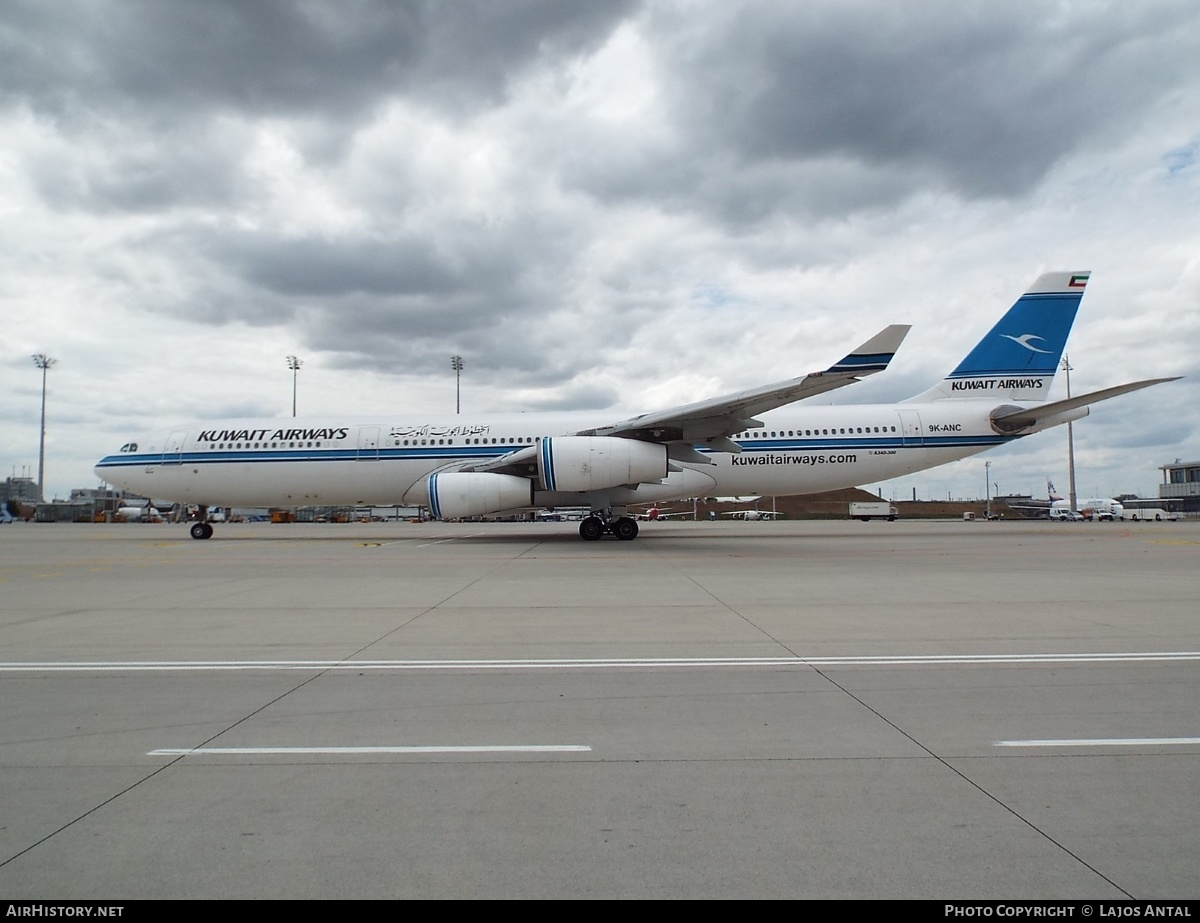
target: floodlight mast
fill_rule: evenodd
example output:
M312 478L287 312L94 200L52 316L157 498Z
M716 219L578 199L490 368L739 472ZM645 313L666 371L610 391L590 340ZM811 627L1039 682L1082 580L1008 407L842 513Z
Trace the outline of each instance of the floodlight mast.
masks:
M42 370L41 413L38 477L38 500L44 503L44 468L46 424L46 407L47 373L50 368L57 363L56 359L49 357L45 354L39 353L32 356L36 366Z
M297 374L303 362L294 355L290 355L286 357L288 368L293 371L293 419L296 415Z
M463 360L460 355L455 355L451 357L451 367L456 373L456 414L461 414L461 373L464 368Z

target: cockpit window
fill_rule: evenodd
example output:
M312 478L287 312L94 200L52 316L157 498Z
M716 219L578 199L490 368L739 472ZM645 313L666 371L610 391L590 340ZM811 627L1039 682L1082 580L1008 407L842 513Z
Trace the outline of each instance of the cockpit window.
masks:
M122 453L132 453L138 451L138 444L135 442L131 442L122 446L119 451Z

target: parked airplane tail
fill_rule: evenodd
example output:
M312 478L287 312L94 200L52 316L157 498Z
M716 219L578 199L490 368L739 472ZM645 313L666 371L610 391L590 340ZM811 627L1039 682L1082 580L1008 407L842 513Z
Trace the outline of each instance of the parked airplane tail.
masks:
M1046 399L1089 277L1089 272L1060 272L1045 273L1022 295L992 329L944 380L910 401L925 402L937 400L995 398L1003 400L1038 401Z
M1064 499L1059 495L1058 495L1053 482L1048 479L1047 482L1047 487L1048 499L1053 502Z

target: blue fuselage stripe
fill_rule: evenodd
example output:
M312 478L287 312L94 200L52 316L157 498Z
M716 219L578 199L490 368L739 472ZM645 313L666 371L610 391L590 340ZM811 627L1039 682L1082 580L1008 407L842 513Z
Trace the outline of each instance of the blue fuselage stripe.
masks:
M1003 444L1019 437L984 434L933 435L926 433L907 436L896 434L880 437L773 438L748 440L739 443L743 453L788 451L795 452L823 452L851 450L993 446ZM95 466L100 470L164 465L263 464L355 461L360 457L356 449L187 452L167 455L157 454L106 456ZM437 463L445 463L463 460L480 461L499 457L507 452L498 452L492 447L441 446L379 449L379 460L409 461L422 460ZM543 480L547 490L555 490L552 440L544 439L540 448ZM706 454L723 454L701 445L697 449Z

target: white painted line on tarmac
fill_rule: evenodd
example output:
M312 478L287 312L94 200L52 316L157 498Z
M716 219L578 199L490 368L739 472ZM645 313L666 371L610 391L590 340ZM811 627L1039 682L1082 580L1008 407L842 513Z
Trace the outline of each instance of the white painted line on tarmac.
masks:
M619 668L664 669L730 667L801 667L874 666L878 667L995 665L1182 662L1200 660L1200 651L1159 652L870 656L818 657L642 658L515 660L349 660L177 661L121 661L77 662L55 661L0 662L0 673L27 672L86 672L109 671L134 672L208 671L220 672L250 670L280 671L303 670L361 671L478 670L607 669Z
M1122 746L1191 746L1200 745L1200 737L1180 737L1178 738L1117 738L1022 740L996 741L994 745L1000 747L1042 748L1053 747L1099 747Z
M455 541L459 541L476 537L485 533L481 531L477 531L466 535L454 536L440 540L420 544L415 547L422 548L429 547Z
M261 755L365 755L388 754L468 754L521 753L570 753L591 752L592 747L584 745L467 745L463 746L358 746L304 747L233 747L165 748L148 751L147 756Z

